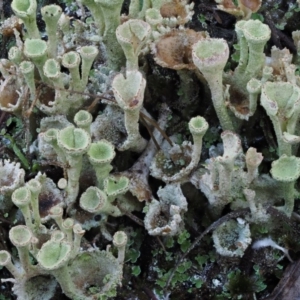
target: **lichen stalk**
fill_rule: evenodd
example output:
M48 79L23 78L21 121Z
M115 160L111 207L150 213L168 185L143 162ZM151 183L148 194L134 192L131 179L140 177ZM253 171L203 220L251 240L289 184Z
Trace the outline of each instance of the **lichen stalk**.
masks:
M57 53L58 38L57 37L58 21L62 13L62 10L60 6L56 5L47 5L49 6L44 6L41 10L42 15L46 25L46 30L48 37L48 43L47 41L48 49L48 57L51 58L55 58Z
M31 192L31 205L33 213L34 220L35 222L34 226L37 231L41 225L41 219L39 211L39 196L42 187L39 181L35 179L33 179L27 183L27 185Z
M235 76L240 76L245 72L247 65L249 53L248 50L248 46L247 41L244 35L242 28L246 21L242 20L238 22L237 21L235 28L237 35L238 41L240 48L240 54L239 61L238 65L235 70Z
M20 280L24 274L24 270L22 270L22 271L15 266L12 262L10 253L4 250L1 250L0 253L0 266L2 266L6 267L16 280Z
M224 40L220 39L214 39L210 38L201 40L194 44L192 54L193 60L195 64L202 73L207 81L211 91L211 95L213 104L219 120L223 130L229 130L234 131L234 127L231 119L228 112L225 102L223 90L223 70L229 56L229 49L227 44Z
M78 290L77 290L75 285L71 278L69 270L66 264L60 268L55 270L51 272L60 285L64 294L72 299L83 299L79 297L83 297L82 293Z

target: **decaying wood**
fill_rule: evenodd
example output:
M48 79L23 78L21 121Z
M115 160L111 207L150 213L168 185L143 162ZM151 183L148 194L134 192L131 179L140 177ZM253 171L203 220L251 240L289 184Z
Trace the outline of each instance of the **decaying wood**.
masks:
M264 300L299 300L300 298L300 260L298 260L298 261L289 265L286 269L279 283L276 287L272 293L270 297L269 297Z

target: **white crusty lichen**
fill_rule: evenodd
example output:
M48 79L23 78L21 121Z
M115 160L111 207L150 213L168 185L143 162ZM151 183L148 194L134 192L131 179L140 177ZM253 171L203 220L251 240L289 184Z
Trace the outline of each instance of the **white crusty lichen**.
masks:
M221 225L214 231L212 236L216 250L220 255L224 256L235 257L239 257L243 256L244 252L251 243L252 239L251 238L251 234L249 224L244 220L239 218L236 220L230 220L225 223Z
M259 217L255 219L255 213L258 209L261 214L264 210L262 205L274 203L285 197L284 189L272 178L268 174L258 174L258 168L263 159L262 154L257 152L255 148L249 148L245 156L243 153L240 139L236 134L226 130L221 136L224 142L222 155L218 155L207 160L205 166L205 171L202 171L201 168L195 171L190 178L190 181L205 194L209 202L213 215L219 216L226 205L229 204L233 210L240 208L250 207L254 222L266 222L269 217L263 218ZM247 202L249 196L244 194L245 189L250 189L254 191L255 195Z
M164 188L160 188L157 192L160 202L153 198L147 207L147 211L144 222L145 223L145 227L150 235L154 235L173 236L179 234L184 227L183 220L183 215L187 210L187 202L185 197L183 194L179 184L167 184Z
M25 171L21 168L20 163L15 163L8 160L0 160L0 210L5 211L11 208L12 207L11 196L15 189L24 185L24 183Z

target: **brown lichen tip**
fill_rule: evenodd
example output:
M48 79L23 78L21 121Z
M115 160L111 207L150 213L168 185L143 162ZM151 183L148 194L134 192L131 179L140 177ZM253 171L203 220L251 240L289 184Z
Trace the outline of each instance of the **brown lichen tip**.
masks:
M243 6L249 9L254 13L258 11L260 9L262 1L260 0L240 0L238 1L240 6L242 7Z
M186 12L185 7L186 1L174 0L172 2L168 2L162 5L160 9L160 12L163 18L167 18L176 17L181 16L179 17L183 18L186 16Z
M0 82L0 109L6 111L12 112L17 110L20 106L22 101L22 97L20 97L20 95L17 90L18 90L19 86L18 86L16 78L12 76L8 76L5 80Z
M254 13L258 11L261 6L262 1L260 0L238 0L238 6L236 6L232 0L214 0L220 5L217 5L217 8L224 11L237 17L242 17L245 19L249 19L252 13Z
M22 23L20 19L15 16L10 16L12 17L8 18L5 20L0 28L0 34L1 34L5 37L12 37L14 34L14 30L16 30L19 32L21 32L22 28Z
M232 0L215 0L215 1L220 4L218 5L217 6L218 9L226 12L235 16L239 16L243 15L243 13L240 8L235 5Z
M37 180L41 183L42 187L41 186L41 191L38 197L39 201L39 213L42 219L42 223L49 221L52 215L56 215L57 213L62 215L63 213L64 199L62 194L55 184L50 178L46 177L46 175L39 172L35 178ZM61 207L59 208L56 207Z
M174 29L159 38L157 42L151 46L152 52L154 59L156 63L163 67L172 69L176 70L185 69L194 69L196 68L193 62L192 57L192 46L197 42L208 37L208 32L197 32L191 29L183 29L185 30Z
M251 9L252 12L257 12L259 9L261 5L262 0L238 0L238 6L235 5L232 0L216 0L216 2L220 3L223 7L224 9L228 10L236 8L241 8L243 6L249 9Z
M160 12L161 16L165 19L167 24L171 22L167 22L168 20L172 21L175 20L174 24L179 25L183 25L190 21L194 13L193 8L195 3L187 4L187 1L183 0L173 0L173 1L163 4L160 8Z

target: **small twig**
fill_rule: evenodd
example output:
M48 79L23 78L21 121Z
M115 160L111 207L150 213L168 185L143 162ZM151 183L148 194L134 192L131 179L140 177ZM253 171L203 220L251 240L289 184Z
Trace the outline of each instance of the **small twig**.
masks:
M166 252L165 246L164 245L161 240L159 236L156 236L156 237L164 252Z
M39 86L37 90L35 99L32 102L29 108L24 112L23 117L29 118L31 115L35 105L38 100L41 93L41 87Z
M91 113L92 111L95 107L99 101L100 99L101 101L101 97L96 97L93 101L87 108L86 110Z
M248 207L247 209L243 209L232 212L222 217L213 223L200 234L191 245L186 252L182 254L178 260L167 281L167 283L164 289L164 293L166 293L168 288L175 273L179 265L180 265L190 252L192 250L193 250L206 234L207 234L219 227L220 225L233 218L237 218L245 215L249 213L250 209Z
M24 95L22 91L22 96L24 96L24 99L22 105L22 111L26 111L27 110L29 105L30 91L28 87L24 87L25 91Z
M143 227L144 227L144 222L136 216L130 212L127 211L120 207L120 205L116 204L116 205L122 213L128 217L139 225Z
M145 293L145 295L146 293L149 298L150 296L150 300L158 300L158 299L151 289L145 286L142 286L142 288Z
M281 41L283 41L289 49L291 52L295 53L297 52L296 47L292 40L282 31L277 28L276 27L269 12L267 12L263 15L264 17L264 23L265 23L269 26L271 30L271 34L272 40L275 45L276 46L281 49L283 48Z
M140 119L141 121L144 125L148 131L148 132L150 135L158 151L161 149L156 139L153 134L151 129L146 121L145 121L143 116L141 115L140 114Z
M11 225L12 225L12 222L0 216L0 223L5 223Z
M0 121L0 125L1 124L7 114L7 112L5 111L1 111Z
M96 244L100 239L100 238L102 235L100 232L96 234L92 241L92 244L95 245L96 245Z
M171 145L169 146L173 146L173 143L167 135L159 126L155 121L144 114L145 113L140 112L140 116L141 116L147 121L151 123L163 136L168 142Z

